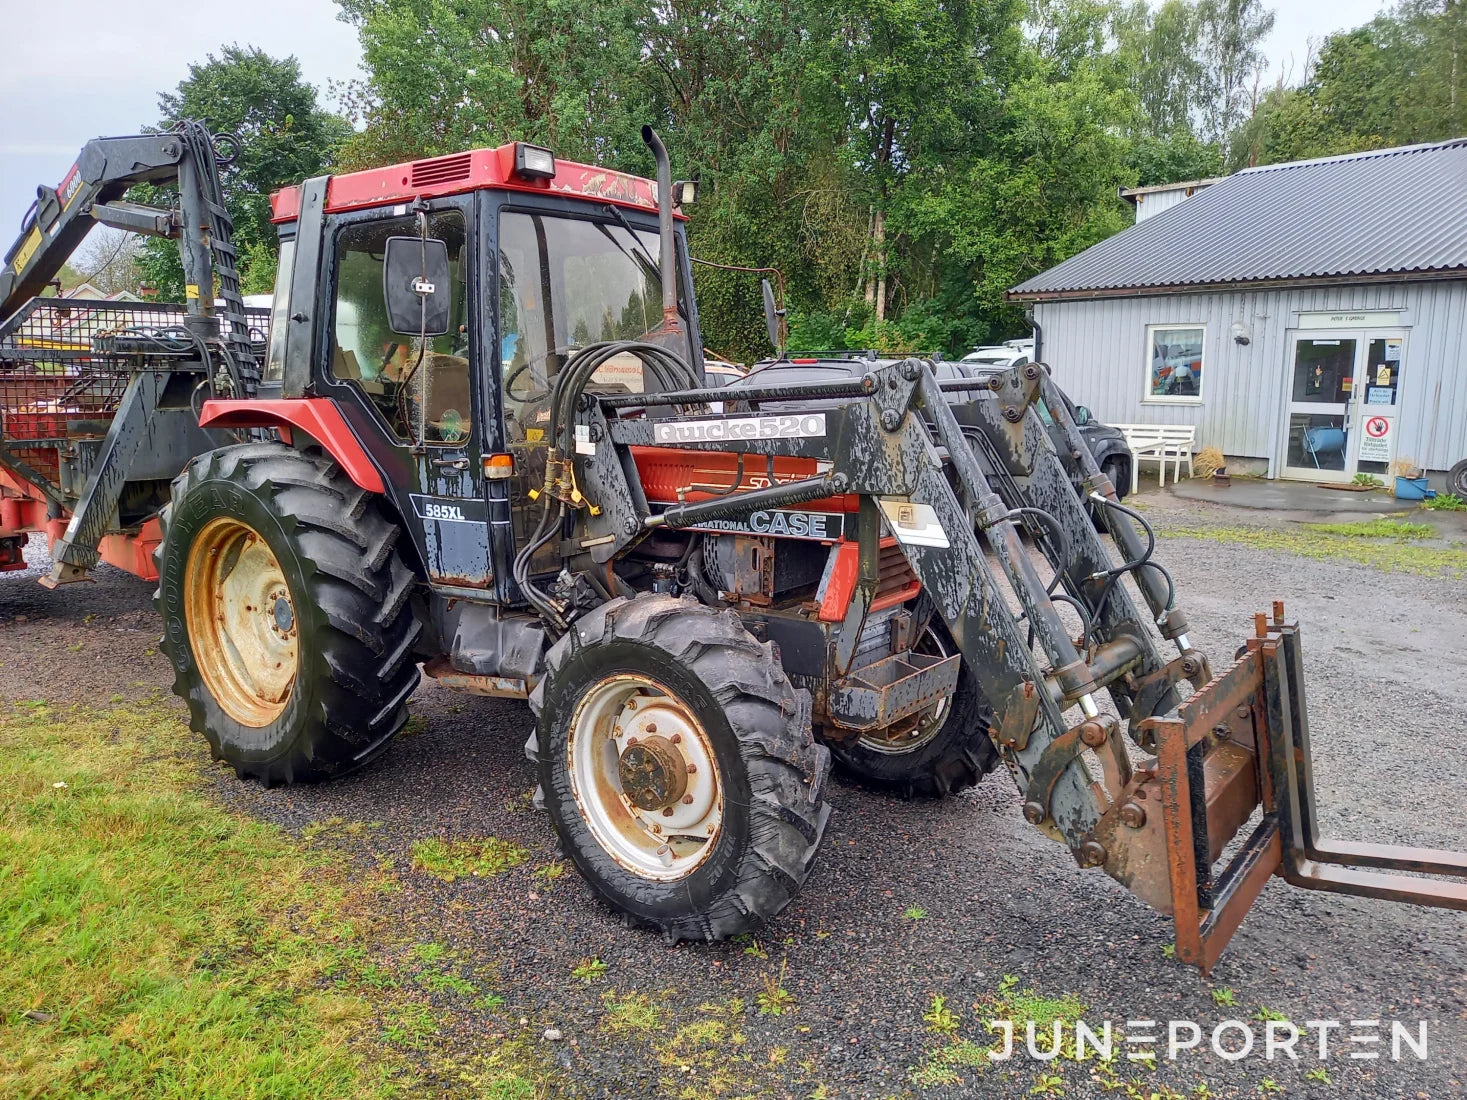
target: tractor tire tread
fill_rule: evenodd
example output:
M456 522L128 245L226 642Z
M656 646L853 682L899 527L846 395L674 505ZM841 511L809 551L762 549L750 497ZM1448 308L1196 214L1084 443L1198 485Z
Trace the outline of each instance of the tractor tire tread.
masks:
M300 719L300 730L274 755L263 758L242 755L210 726L204 685L184 642L164 634L161 647L176 669L173 690L187 703L191 727L208 741L212 757L228 761L240 778L253 778L267 786L331 779L352 771L378 757L407 720L406 701L420 680L412 652L423 629L411 607L412 573L395 552L398 528L329 457L272 443L250 443L209 452L195 459L173 483L172 499L159 516L163 539L154 556L162 577L169 532L177 509L202 482L229 480L262 502L292 545L307 590L295 597L315 605L324 621L305 643L318 655L316 675L308 687L315 700ZM164 614L161 580L154 602Z
M530 699L537 718L544 714L547 686L583 646L622 640L640 642L690 670L722 706L746 766L751 792L748 840L731 885L698 912L653 917L626 913L635 922L656 928L669 940L719 941L761 925L787 906L810 872L830 810L809 796L822 785L830 756L793 717L800 712L794 689L772 657L770 648L753 640L735 613L714 613L696 602L667 595L651 594L609 602L581 617L547 654L545 674ZM542 721L540 735L543 783L551 735ZM593 882L599 894L616 908L617 897ZM596 844L593 838L563 837L567 844Z

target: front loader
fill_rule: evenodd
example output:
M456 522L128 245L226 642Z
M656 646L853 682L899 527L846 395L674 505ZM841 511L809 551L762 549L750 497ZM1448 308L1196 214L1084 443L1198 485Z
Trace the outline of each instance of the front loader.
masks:
M726 389L706 385L686 244L665 149L649 130L656 182L562 161L523 142L309 182L274 196L282 253L269 340L256 391L206 395L198 423L242 440L194 454L173 484L155 560L164 643L194 727L238 774L274 784L333 778L377 759L402 725L420 670L454 691L528 699L537 721L529 746L547 813L578 871L615 910L674 939L719 939L754 927L786 906L810 873L830 812L824 794L832 756L855 777L911 795L945 795L1005 766L1031 825L1175 919L1178 957L1208 970L1271 874L1300 886L1467 909L1467 885L1398 873L1467 877L1458 853L1326 843L1316 834L1299 632L1277 604L1220 676L1193 644L1154 533L1096 466L1053 379L1039 364L944 382L924 359L815 361L803 381L769 367ZM1057 449L1038 411L1042 402L1065 445Z

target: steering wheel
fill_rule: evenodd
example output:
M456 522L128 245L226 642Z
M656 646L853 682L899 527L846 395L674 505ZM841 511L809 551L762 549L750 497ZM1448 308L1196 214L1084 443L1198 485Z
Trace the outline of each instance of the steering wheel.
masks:
M529 403L541 400L548 396L549 388L538 390L523 394L516 393L514 388L517 380L537 365L547 362L552 354L559 354L564 350L558 347L545 354L530 358L514 369L505 379L503 384L505 396L512 400L523 403Z

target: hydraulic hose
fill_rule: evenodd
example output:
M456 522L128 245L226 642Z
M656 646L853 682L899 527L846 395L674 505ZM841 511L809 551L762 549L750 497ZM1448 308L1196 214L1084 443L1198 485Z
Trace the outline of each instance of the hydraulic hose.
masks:
M570 359L554 380L550 391L547 435L550 441L552 457L559 462L573 463L575 451L574 431L576 406L597 369L616 355L629 353L638 356L658 389L663 391L692 389L701 384L701 378L689 365L667 349L645 341L603 341L587 346ZM531 570L532 557L557 534L565 516L565 503L558 497L559 487L551 482L557 474L548 465L546 482L542 489L544 511L535 533L515 557L512 574L525 597L555 629L564 630L567 625L563 608L532 583Z
M1156 536L1153 526L1137 511L1098 493L1092 493L1090 499L1125 514L1140 524L1147 535L1147 547L1140 557L1104 572L1093 575L1091 579L1104 578L1105 582L1095 604L1094 616L1098 620L1112 589L1121 575L1149 567L1158 570L1167 583L1167 595L1163 611L1172 611L1175 601L1175 583L1169 571L1159 563L1151 561L1156 545Z

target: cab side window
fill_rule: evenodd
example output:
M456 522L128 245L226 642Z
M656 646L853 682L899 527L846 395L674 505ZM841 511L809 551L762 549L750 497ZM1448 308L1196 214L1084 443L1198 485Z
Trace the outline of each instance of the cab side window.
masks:
M428 236L445 241L448 247L451 278L450 332L423 340L391 331L385 305L383 271L386 242L390 236L419 236L418 220L411 216L350 224L339 230L335 246L335 308L331 360L331 376L361 389L399 440L445 445L461 445L468 439L472 424L466 282L468 255L465 219L458 210L429 214Z

